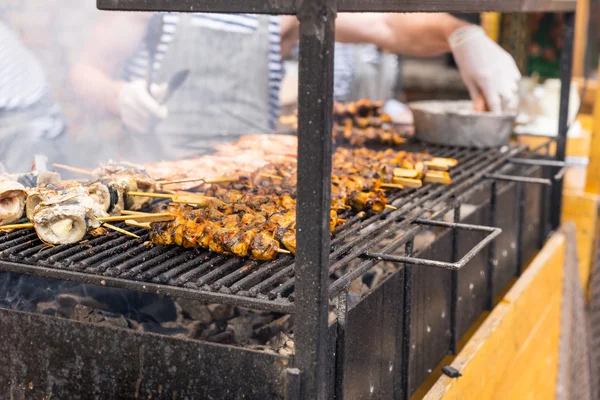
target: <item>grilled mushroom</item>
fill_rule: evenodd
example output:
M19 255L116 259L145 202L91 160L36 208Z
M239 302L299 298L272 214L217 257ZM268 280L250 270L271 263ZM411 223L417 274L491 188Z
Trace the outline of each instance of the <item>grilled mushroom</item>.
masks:
M0 180L0 225L4 225L13 223L17 221L22 217L24 210L27 194L25 187L21 184L15 181L4 181Z

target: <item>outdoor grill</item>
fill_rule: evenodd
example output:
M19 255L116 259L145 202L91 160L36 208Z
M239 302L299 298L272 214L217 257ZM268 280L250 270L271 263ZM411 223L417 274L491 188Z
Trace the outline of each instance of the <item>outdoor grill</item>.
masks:
M201 12L297 13L300 21L300 61L297 236L297 257L282 256L271 262L260 262L198 250L146 245L147 235L143 230L134 230L142 239L114 236L96 237L82 244L46 247L31 230L0 234L0 270L289 314L294 314L295 354L290 357L268 354L241 348L127 331L18 311L0 310L0 329L4 337L0 349L11 361L0 367L0 376L20 390L66 398L89 391L111 398L241 398L409 398L448 353L456 353L459 340L483 311L493 308L494 300L542 245L549 232L558 226L563 178L574 15L571 3L548 1L395 1L313 0L193 1L97 0L101 9ZM431 185L389 193L390 204L398 208L364 218L352 216L329 237L333 39L335 11L439 11L443 8L452 11L535 11L557 9L567 11L562 67L561 114L556 156L549 157L550 142L532 150L516 145L488 150L435 146L425 148L435 156L456 158L459 165L451 170L452 184L448 186ZM356 303L349 302L349 285L381 262L396 262L398 270ZM415 250L415 237L427 230L436 232L435 242ZM336 322L327 324L330 302L335 303ZM463 216L464 204L472 206L471 212Z

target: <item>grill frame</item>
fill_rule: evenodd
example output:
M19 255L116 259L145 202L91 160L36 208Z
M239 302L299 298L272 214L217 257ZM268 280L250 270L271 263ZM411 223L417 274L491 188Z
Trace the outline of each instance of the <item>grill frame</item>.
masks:
M231 256L219 255L203 250L158 246L147 248L141 243L149 239L144 230L135 228L131 231L143 237L139 240L118 236L92 238L83 245L67 245L44 249L45 245L37 239L33 230L0 234L0 270L97 285L179 297L293 314L295 310L293 293L287 293L294 283L295 262L292 256L281 256L276 260L264 263ZM419 189L396 191L390 195L391 203L398 206L397 210L371 215L363 221L355 215L334 232L330 262L330 274L343 268L350 262L364 255L381 240L393 235L397 230L404 229L408 232L394 241L396 248L410 241L421 230L409 228L424 218L437 219L463 199L469 196L489 171L498 169L512 157L525 154L525 147L513 146L503 152L499 149L490 151L461 149L444 146L432 146L428 150L435 155L459 158L463 163L451 172L454 182L449 186L427 184ZM356 270L347 272L328 286L331 297L379 261L364 261ZM426 206L435 207L445 202L446 206L434 212L428 210ZM173 271L183 271L178 276ZM170 276L170 282L164 282Z
M254 1L247 3L238 0L218 1L184 0L154 4L145 0L96 0L99 8L148 10L158 6L165 11L169 9L190 12L210 11L227 12L283 12L296 13L300 22L299 151L298 223L306 227L298 237L298 250L299 270L297 319L302 322L297 325L297 357L293 364L301 371L289 371L290 382L295 382L287 393L289 399L326 399L328 394L327 360L330 356L327 323L328 275L326 271L328 264L327 250L329 246L327 204L329 200L331 141L329 134L331 125L331 111L333 92L333 50L335 17L338 9L337 0L306 0L298 2L292 8L290 0ZM568 124L568 113L573 51L575 13L573 3L565 7L552 0L511 1L510 8L521 11L549 10L558 8L565 11L564 45L561 57L561 95L556 159L564 162ZM444 4L438 0L397 2L386 0L371 0L363 5L353 0L340 2L340 10L347 6L350 11L444 11ZM465 0L448 7L462 11L474 10L489 11L506 10L509 6L504 6L502 1ZM562 180L552 187L551 228L557 228L561 209ZM408 398L408 389L402 393L402 398ZM453 278L453 296L456 283ZM335 371L337 380L339 371L338 367ZM401 384L408 388L407 381ZM335 396L344 396L338 391ZM540 232L546 232L546 226ZM311 184L316 179L317 185Z

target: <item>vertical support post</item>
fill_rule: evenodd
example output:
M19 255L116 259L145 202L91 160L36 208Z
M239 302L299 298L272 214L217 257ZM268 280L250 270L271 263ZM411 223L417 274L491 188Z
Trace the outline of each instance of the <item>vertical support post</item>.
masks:
M458 350L458 275L458 271L451 271L451 291L450 328L451 333L450 340L450 353L456 355ZM452 257L451 261L454 262L458 261L459 257L459 228L453 228L452 233ZM459 203L454 209L454 223L460 223L461 215L461 207Z
M548 219L547 212L547 208L548 188L544 185L540 185L540 191L539 214L539 219L538 238L537 245L538 249L542 248L545 241L547 235ZM542 178L547 179L552 179L550 172L550 168L542 168Z
M492 310L494 305L494 279L495 267L497 263L496 254L496 241L492 241L488 246L488 258L486 279L487 279L486 310ZM493 227L497 226L497 182L493 179L491 185L490 205L488 222L488 226Z
M296 319L295 336L297 348L295 362L302 374L300 398L318 400L327 398L328 368L327 350L328 290L329 277L328 273L330 248L329 215L330 211L332 131L334 26L336 13L335 0L299 0L297 15L300 22L299 55L299 94L298 159L297 240L295 300Z
M516 258L515 256L516 264L516 271L515 275L518 277L522 274L523 254L523 229L524 225L525 203L525 190L524 183L517 183L517 210L516 233Z
M335 400L344 400L344 374L346 343L348 307L348 285L338 292L337 324L336 358L335 363Z
M404 306L402 339L401 368L400 367L401 375L401 388L402 392L400 394L396 393L393 398L408 400L410 397L410 382L409 377L411 348L412 306L413 276L412 264L404 264L404 297L403 302ZM414 250L414 241L411 240L405 244L405 255L412 258Z
M558 161L564 161L566 153L567 132L569 127L568 115L569 109L569 102L572 73L575 19L575 12L569 12L564 14L563 46L561 50L560 69L561 88L560 93L559 123L555 159ZM562 206L562 200L563 180L562 178L552 186L551 207L551 213L550 213L552 229L556 229L560 225Z

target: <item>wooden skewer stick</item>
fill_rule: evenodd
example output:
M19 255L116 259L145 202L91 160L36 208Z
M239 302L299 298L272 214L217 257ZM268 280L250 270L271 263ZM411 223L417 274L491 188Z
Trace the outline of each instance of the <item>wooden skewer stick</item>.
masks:
M185 179L169 180L165 180L157 181L156 183L163 186L173 184L185 183L200 182L205 182L205 178L187 178Z
M142 212L138 211L128 210L121 210L121 214L124 215L151 215L151 213Z
M235 182L239 181L240 178L237 176L233 176L235 177L223 177L219 178L207 179L206 178L205 183L209 184L218 183L222 183Z
M348 220L339 218L338 217L337 222L338 222L342 224L346 222Z
M17 224L0 226L0 230L4 230L21 229L33 228L33 223L25 223L21 224Z
M87 170L62 164L58 164L54 163L53 166L57 168L66 170L74 172L88 175L92 175L92 172Z
M103 226L125 235L136 238L136 239L140 239L140 236L137 235L126 230L120 228L111 224L105 223L104 222Z
M291 254L291 252L287 250L281 249L277 249L277 252L283 254Z
M125 223L126 225L139 228L150 229L151 227L150 223L146 222L147 223L140 223L133 220L126 220Z
M174 220L174 215L169 213L156 213L158 214L136 215L127 215L117 216L101 217L96 219L102 222L116 222L130 220L146 222L166 222Z
M397 210L397 207L390 205L386 205L385 208L393 210Z
M131 196L144 197L157 198L172 199L174 195L170 194L161 193L157 193L139 192L131 191L126 193L128 194L126 195Z
M258 175L262 177L268 178L276 180L281 180L284 178L282 177L265 173L259 173Z

